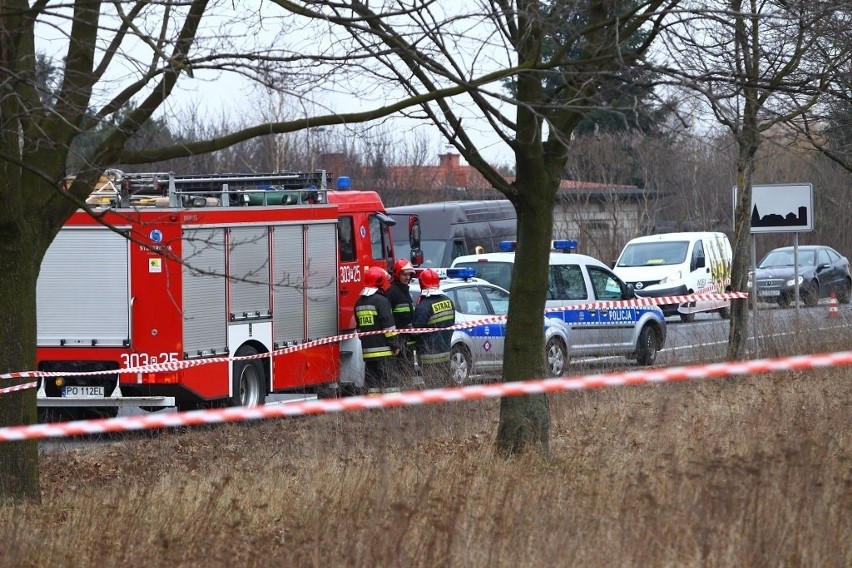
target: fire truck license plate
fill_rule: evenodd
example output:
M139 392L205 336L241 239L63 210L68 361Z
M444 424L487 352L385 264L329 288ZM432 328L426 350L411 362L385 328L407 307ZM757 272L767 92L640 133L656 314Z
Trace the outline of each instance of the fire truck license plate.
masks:
M62 397L88 398L98 398L104 396L104 388L101 386L66 386L62 388Z

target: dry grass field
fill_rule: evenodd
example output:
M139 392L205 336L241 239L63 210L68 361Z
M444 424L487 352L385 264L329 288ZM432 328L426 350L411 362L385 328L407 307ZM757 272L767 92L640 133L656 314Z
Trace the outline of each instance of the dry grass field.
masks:
M844 368L551 395L552 427L551 456L526 455L505 461L492 453L500 403L493 400L133 435L41 455L42 504L0 508L1 565L18 567L331 566L633 566L852 567L852 370Z

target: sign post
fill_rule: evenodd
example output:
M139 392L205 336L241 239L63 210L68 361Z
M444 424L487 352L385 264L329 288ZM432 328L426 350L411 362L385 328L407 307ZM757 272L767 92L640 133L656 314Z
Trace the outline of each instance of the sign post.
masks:
M755 351L758 352L757 337L757 312L756 233L794 232L794 279L795 283L794 304L798 314L799 306L798 261L798 232L813 231L814 225L813 187L809 182L803 184L776 184L752 185L751 212L752 258L752 285L750 293L754 305ZM737 201L736 197L737 187L733 187L733 202L735 211Z

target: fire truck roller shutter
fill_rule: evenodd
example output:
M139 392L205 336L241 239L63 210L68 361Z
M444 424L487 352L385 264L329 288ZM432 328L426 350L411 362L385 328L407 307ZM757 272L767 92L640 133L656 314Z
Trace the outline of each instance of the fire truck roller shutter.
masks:
M331 223L307 225L305 250L307 255L305 264L307 268L305 276L307 296L308 323L307 336L312 339L337 335L339 318L338 297L337 241L336 224Z
M273 252L274 256L273 271L273 340L279 346L288 342L301 342L306 338L305 321L305 305L304 290L305 270L303 236L304 226L300 224L276 226L273 231Z
M184 308L183 317L183 335L184 351L190 356L221 354L227 352L227 336L225 278L216 276L225 274L225 230L221 228L203 229L184 229L183 234L183 252L182 259L184 263L182 271Z
M57 235L45 254L37 284L37 324L38 346L77 344L107 346L120 346L129 341L129 243L123 234L116 233L106 227L87 228L65 227Z
M269 283L270 275L269 242L269 230L267 226L251 226L247 227L234 227L230 228L228 265L230 284L229 290L230 298L231 321L259 318L267 318L271 316Z

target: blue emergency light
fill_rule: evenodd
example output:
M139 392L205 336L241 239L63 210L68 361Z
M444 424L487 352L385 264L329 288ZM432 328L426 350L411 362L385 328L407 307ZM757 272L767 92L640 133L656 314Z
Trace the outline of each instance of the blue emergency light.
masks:
M553 240L551 244L551 249L569 253L578 251L578 240Z
M341 191L350 190L351 188L351 179L347 176L341 176L337 178L337 189Z
M463 268L449 268L445 269L447 279L448 278L452 278L467 279L472 278L476 276L476 269L469 267Z
M517 241L501 241L499 244L499 249L503 252L514 252L516 249Z

